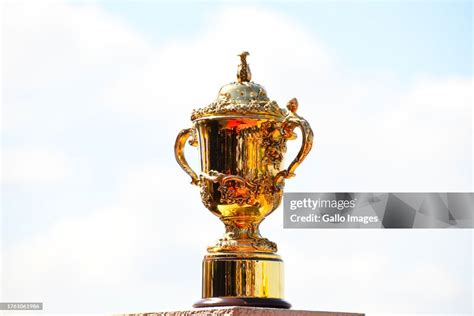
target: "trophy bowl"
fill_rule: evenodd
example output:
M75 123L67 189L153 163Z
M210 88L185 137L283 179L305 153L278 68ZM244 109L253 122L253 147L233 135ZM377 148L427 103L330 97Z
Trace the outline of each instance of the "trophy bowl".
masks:
M193 184L200 187L201 199L205 207L220 219L225 225L225 234L214 244L208 247L208 253L203 260L203 299L193 306L197 307L239 305L290 308L289 304L283 300L283 265L280 257L276 254L277 248L276 244L261 236L258 228L260 223L280 205L283 193L284 180L294 176L294 171L312 148L313 133L308 122L297 114L298 101L294 98L289 101L286 110L280 108L276 102L269 99L265 90L262 86L251 81L250 69L246 61L247 52L242 52L236 81L221 88L215 101L203 108L194 110L191 117L193 127L180 131L175 144L175 155L178 163L190 176ZM284 169L283 162L287 140L296 139L294 130L298 127L302 130L302 145L295 159ZM199 175L191 169L184 156L186 141L193 146L199 147L201 166Z

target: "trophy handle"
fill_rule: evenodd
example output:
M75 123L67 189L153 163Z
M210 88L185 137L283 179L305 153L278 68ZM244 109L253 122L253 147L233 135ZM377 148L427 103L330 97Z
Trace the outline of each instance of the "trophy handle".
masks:
M302 133L303 138L301 147L295 159L290 164L287 169L280 171L275 177L274 183L277 188L282 188L283 184L283 180L295 176L294 172L298 166L302 163L312 148L314 134L308 122L302 117L296 114L296 112L298 105L296 98L294 98L288 102L287 107L290 111L283 121L281 127L283 137L290 140L296 139L297 134L293 131L297 127L299 127Z
M180 166L192 179L191 184L195 185L199 185L199 178L195 172L191 168L187 162L184 155L184 148L187 140L189 139L188 143L192 146L197 147L198 143L194 133L194 128L188 128L180 131L176 139L174 150L175 150L175 157L177 161Z

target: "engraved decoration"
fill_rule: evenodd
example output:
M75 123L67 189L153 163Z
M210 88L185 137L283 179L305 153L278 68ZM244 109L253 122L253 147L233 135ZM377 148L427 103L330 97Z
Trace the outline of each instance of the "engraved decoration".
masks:
M306 120L297 114L298 102L295 98L289 101L286 109L280 108L276 102L269 99L265 90L262 86L251 81L251 72L246 60L248 52L239 54L241 62L237 72L237 81L226 85L221 88L216 100L207 106L193 111L191 116L193 127L180 132L176 140L175 155L178 162L185 172L191 176L192 183L200 187L201 200L206 207L225 224L225 234L216 243L208 247L208 253L274 253L278 250L276 244L261 236L259 230L259 224L280 205L283 192L284 180L294 176L294 171L305 158L311 149L313 140L313 134L310 126ZM283 163L286 148L286 142L296 138L295 128L300 128L303 139L301 148L297 156L285 170ZM190 168L184 156L184 146L189 138L189 144L200 147L201 168L199 175Z

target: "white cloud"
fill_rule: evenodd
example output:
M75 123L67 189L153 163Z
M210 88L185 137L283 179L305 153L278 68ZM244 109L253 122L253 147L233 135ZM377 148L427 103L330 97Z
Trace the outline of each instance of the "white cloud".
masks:
M38 87L38 84L50 85L53 81L57 83L59 78L75 79L79 76L95 80L94 76L112 68L117 68L118 63L131 63L149 53L149 47L143 38L118 19L102 10L95 4L70 5L61 2L49 3L42 1L26 2L9 2L4 5L4 17L3 40L6 47L4 51L4 72L8 79L8 85L20 84L24 89L30 88L29 84ZM87 73L94 70L94 75Z
M392 257L398 253L380 249L376 252L368 250L367 247L353 245L358 241L370 245L369 241L355 236L352 242L336 239L333 244L344 250L337 254L325 255L325 246L315 254L309 254L301 249L286 251L284 258L286 262L286 287L293 302L297 308L312 309L317 298L323 301L319 303L321 309L333 309L337 307L341 311L347 311L373 313L396 312L400 313L413 312L425 313L448 312L467 312L470 308L468 300L471 291L456 272L453 272L451 267L439 262L431 263L424 260L419 260L405 266ZM376 238L381 238L385 247L394 247L394 241L379 233ZM302 284L311 284L312 291L305 294L295 290ZM428 250L420 250L420 255L430 257ZM423 242L412 242L412 247L419 247ZM406 256L402 260L409 260L409 256L399 253ZM429 239L428 232L423 239ZM349 245L357 248L349 250ZM452 302L461 302L458 306Z
M79 149L94 158L94 150L109 145L95 140L114 120L155 125L147 131L164 146L156 152L157 163L130 162L123 168L125 175L109 179L120 187L111 206L83 210L85 214L70 216L66 208L53 225L9 245L4 254L5 298L45 300L50 311L66 311L77 297L84 297L85 310L161 309L187 307L200 293L200 261L206 246L223 232L222 225L200 204L198 191L174 162L171 145L179 128L189 126L190 109L206 105L215 97L219 86L234 79L238 60L235 54L243 49L251 51L250 61L255 81L265 85L270 95L282 104L295 95L301 102L300 113L310 121L316 132L316 147L287 186L287 190L466 190L472 181L466 169L472 168L465 153L471 146L470 108L472 80L464 78L421 78L413 84L403 85L389 74L354 74L342 67L323 44L300 25L283 14L248 6L226 8L192 39L175 40L157 49L152 47L143 36L95 5L59 5L8 5L4 28L6 94L7 133L22 133L26 149L7 149L4 155L7 183L24 183L35 189L35 185L62 182L66 176L77 175L65 154L28 143L32 132L54 127L52 135L62 134L71 124L82 131L74 134ZM396 307L400 310L466 309L467 283L457 277L473 271L458 271L469 232L444 236L449 241L436 248L431 239L437 232L411 237L404 232L391 234L344 231L324 232L283 231L278 212L264 223L264 234L279 244L287 266L287 295L296 307L387 311ZM83 136L90 127L89 117L95 115L103 122L102 129L91 130L94 137ZM124 147L137 140L134 127L127 126L134 137L107 140L122 141ZM430 298L416 306L415 296L428 292ZM84 195L101 191L103 187L93 186ZM112 161L121 158L112 152L105 159ZM447 260L435 256L437 252L450 254ZM404 260L410 260L413 270L407 271ZM415 280L416 284L405 284L405 278ZM247 24L239 23L242 16L246 17ZM416 256L423 253L427 260Z
M185 308L199 297L200 281L200 261L207 245L223 233L223 226L201 204L197 188L188 184L188 176L166 166L144 165L133 169L120 179L121 187L116 206L83 211L89 215L72 216L58 220L53 226L34 236L9 246L5 251L4 282L4 298L12 300L28 299L48 302L47 311L69 311L72 302L63 296L66 289L71 297L84 297L88 303L75 311L99 311L112 310L116 312L148 310ZM463 270L471 265L466 259L466 241L470 239L469 231L442 232L438 231L408 232L360 231L352 232L338 230L312 231L282 230L279 213L266 220L262 228L263 235L278 243L286 266L286 293L295 308L374 312L405 312L466 311L466 299L470 294ZM141 299L137 301L108 302L100 294L106 292L117 297L131 297L139 291ZM155 303L148 294L153 293L152 297L166 297L166 302ZM441 236L442 240L434 244L432 240ZM187 280L184 289L180 280Z
M117 75L128 71L136 65L142 63L154 53L144 38L120 20L107 13L95 4L67 4L60 1L51 2L43 1L27 2L8 2L3 5L2 55L3 93L3 120L6 124L2 127L6 133L36 129L38 130L53 129L56 134L61 133L72 123L80 121L83 117L99 111L96 94Z
M83 286L117 286L126 281L133 272L131 264L136 256L136 252L130 252L135 248L137 232L140 228L136 224L136 217L131 213L119 208L112 208L108 209L99 209L89 216L71 217L58 222L48 229L46 233L40 234L26 243L22 243L9 250L8 254L12 256L13 262L7 261L4 270L7 276L7 295L18 296L23 295L41 297L41 293L45 290L45 283L58 289L67 287L70 283Z
M152 120L161 126L163 132L158 137L173 138L177 128L190 126L189 116L192 109L206 105L215 98L219 86L234 79L237 61L235 53L244 48L252 53L249 59L255 81L266 85L270 96L278 101L282 107L293 95L300 99L300 113L310 121L316 134L314 151L305 165L312 165L312 173L306 172L312 183L315 174L330 181L322 181L328 190L445 191L465 191L472 187L471 167L472 129L471 124L472 82L470 78L452 78L419 76L409 85L388 74L357 75L347 70L330 56L329 51L318 39L295 22L281 14L251 7L243 8L238 7L225 10L211 21L201 35L189 40L172 42L156 52L155 56L128 74L119 77L104 90L101 102L116 111ZM242 15L248 17L248 23L235 28ZM346 187L340 188L340 179L345 179Z
M48 150L40 148L17 148L13 149L4 150L2 154L3 184L26 185L35 185L54 184L61 183L70 173L71 168L69 160L64 153L58 150Z
M312 73L320 72L316 79L322 79L332 63L331 59L310 35L284 16L251 7L245 8L236 8L232 7L225 10L208 22L204 32L197 37L184 41L173 41L155 52L153 58L138 66L131 74L125 73L118 77L104 92L102 102L114 110L156 121L163 125L163 130L175 130L177 126L189 124L191 109L208 105L217 96L218 88L224 84L235 80L238 61L236 54L244 49L251 51L250 65L253 70L255 81L275 86L270 92L274 97L279 86L296 81L305 83L306 77L301 78L302 70ZM243 24L239 21L243 15L249 23Z
M165 167L144 165L130 170L128 174L120 179L121 186L116 205L110 207L84 211L85 215L68 216L58 220L50 227L31 237L4 248L3 285L5 300L16 301L22 300L43 301L47 311L64 311L71 310L69 297L86 297L86 305L73 307L73 311L106 311L123 312L135 303L134 299L111 304L101 296L105 292L131 298L138 291L144 295L143 304L136 309L179 308L179 298L169 299L169 292L180 292L180 298L186 298L190 304L199 298L200 278L200 262L206 247L223 232L222 226L215 217L200 204L198 190L187 183L184 176L177 176L176 171ZM151 292L154 297L166 297L167 303L161 301L159 306L153 305L155 301L146 299ZM192 285L182 288L177 280L187 278ZM66 290L68 297L63 296Z

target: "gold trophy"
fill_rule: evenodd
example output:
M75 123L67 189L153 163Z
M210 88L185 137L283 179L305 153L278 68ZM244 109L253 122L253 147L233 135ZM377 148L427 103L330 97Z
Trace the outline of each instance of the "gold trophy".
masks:
M283 262L277 253L277 245L260 235L259 224L280 205L283 193L284 180L294 176L294 171L312 149L313 133L307 121L297 114L298 103L295 98L289 101L286 110L280 108L276 102L269 99L265 90L262 86L251 81L251 73L246 60L249 52L244 52L239 55L241 60L237 74L237 81L223 86L218 93L217 100L205 107L194 110L191 117L192 127L181 131L176 139L175 154L178 164L192 179L192 184L199 186L203 204L224 223L226 231L223 237L207 248L208 254L203 258L202 275L202 299L192 306L197 307L224 306L249 306L283 308L290 308L290 304L283 299ZM303 139L301 149L294 160L284 170L283 161L287 140L296 138L295 127L300 127ZM184 156L184 149L187 139L192 146L199 147L201 160L201 171L199 175L190 168Z

